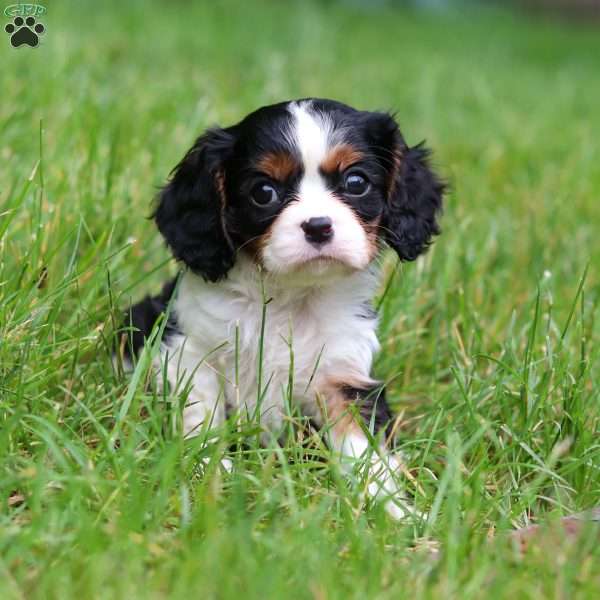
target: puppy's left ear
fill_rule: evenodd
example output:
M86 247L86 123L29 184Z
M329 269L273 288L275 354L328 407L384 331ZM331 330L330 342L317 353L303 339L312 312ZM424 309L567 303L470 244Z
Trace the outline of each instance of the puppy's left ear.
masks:
M386 114L380 114L380 130L381 160L388 172L387 206L382 224L385 228L386 243L397 252L402 261L412 261L427 250L435 235L440 233L437 217L442 208L443 195L446 188L444 183L432 169L429 162L430 152L422 143L410 148L405 142L393 117Z

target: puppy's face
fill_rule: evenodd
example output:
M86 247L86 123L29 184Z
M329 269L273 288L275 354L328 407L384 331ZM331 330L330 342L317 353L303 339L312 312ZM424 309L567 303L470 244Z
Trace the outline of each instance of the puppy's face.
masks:
M258 109L235 126L225 129L212 129L199 138L175 170L172 178L161 194L155 217L159 227L176 257L208 280L215 281L225 276L239 253L246 253L267 271L275 275L297 274L308 281L365 268L377 254L381 242L385 241L405 260L412 260L425 250L438 229L435 217L441 206L442 185L427 165L427 151L420 146L411 149L405 143L393 118L387 114L358 111L338 102L314 99L283 103Z

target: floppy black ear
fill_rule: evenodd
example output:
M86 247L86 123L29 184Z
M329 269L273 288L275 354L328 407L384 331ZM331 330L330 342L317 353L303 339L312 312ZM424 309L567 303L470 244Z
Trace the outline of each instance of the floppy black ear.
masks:
M427 250L434 236L440 233L437 216L441 210L443 196L446 186L430 167L429 161L430 151L421 143L411 148L407 146L392 116L379 114L378 132L383 164L388 172L388 203L383 220L387 244L396 251L401 260L411 261Z
M224 277L233 265L235 254L233 246L227 234L223 216L225 199L223 163L232 152L234 137L231 131L216 128L209 130L199 138L172 172L170 180L159 195L154 217L157 225L176 259L182 261L193 271L210 281L216 281Z
M406 147L405 151L399 155L399 165L389 200L387 222L386 226L388 230L387 242L397 253L401 260L411 261L427 250L432 241L433 236L441 233L436 218L442 207L442 201L445 185L432 170L429 164L430 151L422 143L411 148Z

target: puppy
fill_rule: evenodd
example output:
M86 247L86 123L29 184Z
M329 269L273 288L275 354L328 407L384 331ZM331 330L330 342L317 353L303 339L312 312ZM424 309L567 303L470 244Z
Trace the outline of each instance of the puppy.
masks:
M160 385L188 390L183 416L184 435L191 436L204 427L217 426L236 410L259 416L265 435L279 435L290 403L325 431L330 446L348 470L357 462L368 470L368 493L398 519L406 513L396 476L400 460L385 449L385 431L392 419L381 384L370 377L373 358L378 349L377 317L370 303L378 284L376 258L386 243L404 261L412 261L425 251L439 230L436 217L441 208L444 185L427 164L429 152L421 145L408 147L394 119L388 113L360 111L330 99L305 99L264 106L229 128L211 128L200 136L175 169L159 196L154 218L173 255L184 267L178 283L169 282L158 297L147 298L129 310L130 340L124 347L126 363L139 353L160 314L171 306L155 365Z

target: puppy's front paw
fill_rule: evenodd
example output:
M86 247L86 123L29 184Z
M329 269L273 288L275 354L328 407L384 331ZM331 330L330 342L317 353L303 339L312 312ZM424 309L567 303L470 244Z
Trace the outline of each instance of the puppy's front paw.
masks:
M421 520L425 518L424 513L420 512L406 500L401 487L397 480L402 476L400 459L396 456L386 454L374 458L369 473L368 496L377 502L382 502L389 516L396 520L415 519Z

